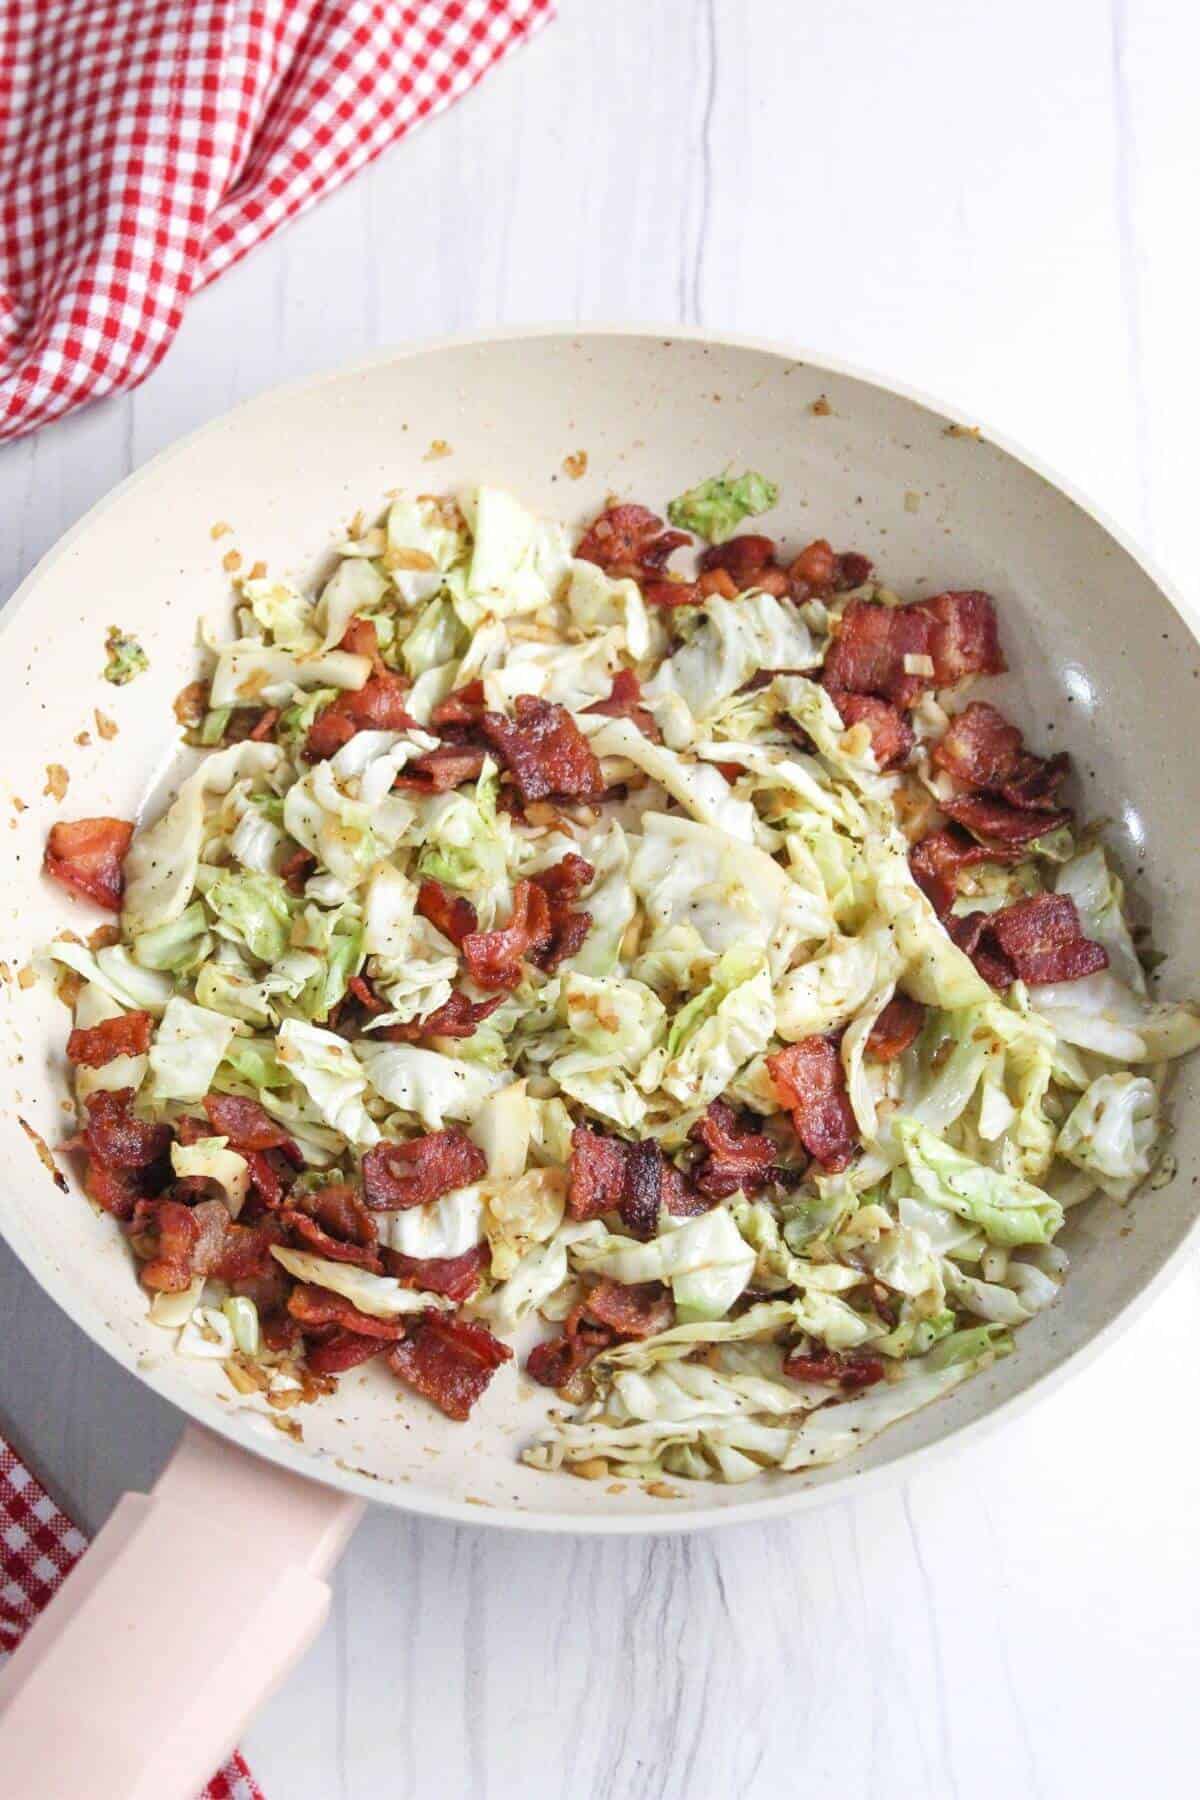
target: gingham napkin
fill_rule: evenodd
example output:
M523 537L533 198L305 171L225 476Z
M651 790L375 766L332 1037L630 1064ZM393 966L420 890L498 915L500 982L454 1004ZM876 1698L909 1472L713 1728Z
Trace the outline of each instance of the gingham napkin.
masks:
M0 1435L0 1667L87 1548L87 1539L52 1501L6 1440ZM205 1788L199 1800L263 1800L263 1794L240 1755L235 1753Z
M554 13L554 0L4 0L0 5L0 439L18 436L89 400L134 386L157 365L179 327L188 298L279 227L346 180L422 119L443 109Z

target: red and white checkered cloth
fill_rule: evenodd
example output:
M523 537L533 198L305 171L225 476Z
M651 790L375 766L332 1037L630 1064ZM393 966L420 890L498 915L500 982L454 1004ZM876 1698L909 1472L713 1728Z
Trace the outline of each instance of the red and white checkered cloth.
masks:
M88 1547L86 1538L51 1500L5 1439L0 1435L0 1667ZM265 1800L240 1754L235 1753L205 1788L199 1800Z
M422 119L446 107L553 14L555 0L4 0L0 5L0 439L18 436L89 400L135 386L157 365L179 327L188 298L266 237L347 179Z

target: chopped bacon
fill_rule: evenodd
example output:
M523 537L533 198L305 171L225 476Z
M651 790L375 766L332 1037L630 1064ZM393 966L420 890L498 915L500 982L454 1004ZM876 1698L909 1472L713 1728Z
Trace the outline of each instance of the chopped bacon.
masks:
M332 1183L307 1194L293 1196L278 1217L310 1249L335 1261L350 1263L378 1272L381 1266L377 1243L378 1234L376 1224L357 1189L346 1184Z
M404 1335L404 1321L400 1319L385 1320L363 1312L344 1297L317 1285L303 1283L294 1287L288 1298L288 1312L305 1329L332 1325L380 1340L395 1341Z
M218 1279L239 1287L269 1279L274 1283L282 1272L270 1252L271 1245L282 1240L284 1227L278 1218L269 1215L250 1226L231 1221L225 1223L223 1242L210 1272Z
M739 592L756 585L758 576L774 563L776 545L771 538L758 534L740 534L706 550L701 557L699 566L702 572L721 570L728 572Z
M343 1373L387 1351L389 1340L374 1336L361 1335L358 1331L336 1330L329 1336L305 1346L305 1360L310 1372L319 1375L334 1375Z
M127 821L105 817L57 823L50 830L44 857L44 871L61 884L113 911L119 911L124 884L123 863L135 827Z
M995 675L1005 672L1007 665L1000 647L995 610L991 597L985 591L946 591L921 603L920 610L930 618L932 627L929 648L934 664L933 685L939 689L948 688L973 675Z
M715 596L727 599L735 599L739 591L737 585L726 569L712 569L702 572L696 584L698 598L703 599Z
M1018 978L1029 984L1064 982L1080 979L1108 967L1109 958L1102 944L1084 938L1074 901L1068 895L1042 894L1015 903L990 915L990 929L1001 951L1010 961Z
M791 1110L795 1129L803 1145L827 1172L837 1172L849 1165L858 1142L858 1129L846 1090L845 1077L836 1045L826 1037L811 1035L767 1058L767 1070L784 1105Z
M305 758L311 762L322 761L332 756L359 731L366 729L398 731L414 727L416 723L405 710L407 683L393 672L372 673L361 689L343 691L318 714L309 730L305 746Z
M595 1219L619 1207L624 1193L625 1177L625 1145L619 1140L609 1137L578 1124L573 1130L567 1210L571 1218L581 1221Z
M691 1128L690 1139L705 1146L708 1153L693 1172L697 1186L702 1193L716 1199L726 1198L739 1190L751 1193L761 1188L772 1179L776 1150L770 1139L739 1119L731 1106L719 1099L710 1103L706 1115Z
M868 1034L864 1048L865 1054L877 1061L889 1062L900 1056L918 1036L924 1024L925 1009L922 1004L903 994L897 994L881 1011Z
M654 1235L662 1206L677 1215L707 1209L707 1203L696 1209L687 1204L691 1189L684 1175L665 1158L654 1139L631 1142L605 1136L581 1125L573 1129L567 1211L576 1220L590 1220L617 1209L629 1231L644 1238Z
M316 866L316 858L304 848L299 848L285 860L280 871L281 877L292 892L301 894L308 876Z
M459 1039L471 1037L480 1025L503 1001L503 993L481 1002L473 1002L460 990L454 990L444 1004L423 1018L385 1027L382 1036L392 1041L417 1042L424 1038L438 1036Z
M966 827L979 839L1012 846L1024 845L1071 822L1071 811L1020 810L986 796L970 795L940 802L943 811L956 822Z
M604 790L604 781L597 758L567 710L560 705L525 693L515 698L515 720L494 712L483 713L479 728L512 775L525 803L557 796L586 799L598 799Z
M613 1342L612 1330L588 1320L581 1305L568 1317L562 1334L535 1345L527 1357L526 1370L531 1379L543 1386L564 1392L571 1389L584 1369Z
M871 559L861 553L853 552L841 552L837 558L837 569L835 585L841 591L853 590L868 581L873 571L874 565Z
M669 610L697 604L700 597L698 583L670 578L646 581L643 589L644 599L649 604Z
M90 1199L117 1219L127 1221L133 1216L136 1207L145 1194L144 1171L109 1166L94 1158L89 1157L84 1178L84 1190Z
M521 881L516 884L508 924L488 932L471 931L461 941L461 948L469 973L479 986L489 990L509 990L518 986L522 977L522 961L528 953L549 948L553 938L549 902L542 887L531 881Z
M838 572L838 560L828 540L816 539L803 549L789 567L788 573L798 597L806 598L816 594L826 594L832 589Z
M998 951L990 932L991 915L981 911L974 911L964 915L950 915L943 920L947 933L960 950L968 956L983 979L1002 992L1012 985L1014 974L1008 959Z
M445 1295L459 1306L473 1296L490 1261L490 1250L485 1242L455 1257L449 1258L416 1258L390 1250L385 1252L385 1264L388 1272L408 1287L418 1291Z
M651 1337L671 1328L675 1321L675 1307L671 1291L656 1281L633 1284L624 1284L604 1278L585 1298L584 1307L589 1317L608 1328L621 1338L639 1340Z
M595 867L577 854L570 851L556 864L532 878L546 897L549 910L550 937L546 945L533 951L531 957L542 968L551 974L581 947L592 922L591 913L572 910L571 903L595 877Z
M439 1198L444 1194L482 1179L487 1167L485 1154L458 1128L449 1128L406 1141L387 1141L374 1146L361 1159L365 1204L374 1211L404 1210Z
M87 1121L82 1133L83 1146L90 1155L111 1168L142 1169L160 1161L169 1151L172 1135L170 1126L162 1123L149 1123L135 1117L131 1110L134 1092L131 1087L115 1090L98 1090L87 1096Z
M267 740L271 735L280 716L280 709L272 707L262 712L248 734L248 741L260 742Z
M462 895L453 893L436 880L426 879L421 882L416 903L416 911L453 943L460 947L467 936L476 932L478 927L478 916L474 905Z
M973 701L952 719L946 732L930 753L932 762L967 787L997 790L1015 773L1023 749L1022 733L995 708L986 702Z
M640 579L650 571L661 571L673 551L691 542L686 533L665 529L662 518L639 504L624 504L609 508L600 514L584 534L576 549L576 557L596 564L613 576Z
M910 864L915 881L930 901L940 918L948 912L957 895L957 878L960 870L978 864L987 863L1010 864L1022 860L1023 852L1019 846L985 845L975 843L962 831L952 828L931 833L917 843L910 855Z
M165 1292L183 1292L194 1280L214 1272L219 1261L230 1222L228 1210L220 1200L205 1201L190 1207L176 1199L166 1198L152 1202L152 1226L155 1236L155 1253L143 1266L140 1273L142 1284L151 1290Z
M483 1325L426 1311L411 1330L407 1338L388 1355L388 1364L396 1375L453 1420L464 1421L502 1363L512 1358L512 1348L498 1340Z
M661 734L652 713L641 704L641 691L639 679L632 671L622 669L614 676L609 696L583 710L590 715L630 718L645 737L656 743L661 742Z
M885 1364L881 1358L862 1352L840 1353L829 1349L813 1354L794 1353L786 1358L783 1365L783 1374L798 1382L838 1384L844 1391L852 1392L873 1385L884 1378Z
M230 1146L239 1152L281 1150L298 1166L302 1165L303 1157L297 1146L283 1127L269 1116L258 1102L248 1098L213 1092L204 1097L203 1106L213 1131L228 1138Z
M396 777L395 788L427 793L446 792L480 776L487 754L482 748L465 745L446 744L414 760Z
M350 978L347 984L347 991L369 1015L384 1011L386 1004L375 991L369 979L357 975Z
M949 728L932 752L932 761L966 787L997 794L1012 808L1044 812L1054 810L1056 793L1070 770L1070 757L1064 753L1045 759L1025 751L1021 732L988 703L974 701L952 720Z
M92 1027L72 1029L68 1039L67 1050L68 1060L73 1064L94 1068L103 1066L119 1056L133 1056L145 1054L149 1047L152 1028L151 1016L144 1011L134 1011L127 1014L102 1021Z
M890 607L878 602L854 601L845 609L838 632L827 652L821 678L824 686L832 693L873 694L903 709L912 705L933 683L933 677L905 672L906 655L931 655L932 622L918 606Z
M866 725L875 759L881 770L907 759L915 742L914 733L903 713L888 702L872 695L846 693L830 690L830 695L847 729L861 723Z
M474 680L455 690L433 707L430 717L433 728L439 731L448 726L471 726L476 724L486 707L485 691L482 680Z
M383 672L384 668L380 659L377 627L373 621L355 615L350 621L338 644L340 650L353 654L364 656L370 659L376 672Z
M277 1153L268 1151L244 1150L240 1152L245 1158L249 1166L252 1189L262 1204L270 1210L274 1210L283 1205L294 1173Z

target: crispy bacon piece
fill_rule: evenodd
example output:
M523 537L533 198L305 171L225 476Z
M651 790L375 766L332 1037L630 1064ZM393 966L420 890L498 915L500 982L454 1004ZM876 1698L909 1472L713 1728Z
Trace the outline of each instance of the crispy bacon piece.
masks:
M851 1392L863 1389L883 1379L885 1372L884 1359L862 1352L840 1353L829 1349L813 1354L796 1353L786 1357L783 1366L783 1374L799 1382L837 1384L845 1391Z
M93 1027L72 1029L68 1039L67 1058L73 1064L96 1068L104 1065L121 1055L132 1056L145 1054L150 1045L152 1022L150 1015L143 1011L134 1011L121 1016L101 1021Z
M362 976L357 975L350 978L347 984L347 991L369 1015L385 1010L385 1003L375 991L369 979Z
M317 1285L302 1283L293 1288L288 1299L288 1312L305 1329L331 1325L379 1340L395 1341L403 1337L405 1328L403 1319L384 1320L361 1311L345 1298Z
M959 871L967 867L984 863L1010 864L1021 861L1024 853L1019 846L989 845L975 843L962 831L952 828L931 833L917 843L909 857L914 878L940 917L947 913L957 894L957 879Z
M134 826L129 822L107 816L70 822L57 822L50 830L44 855L44 871L61 884L113 911L119 911L124 884L123 861L133 835Z
M355 615L350 621L337 647L349 653L364 656L370 659L377 673L385 672L385 667L380 660L377 628L374 622Z
M929 647L934 663L933 685L939 689L947 688L972 675L995 675L1005 672L1007 665L1000 647L995 610L991 597L985 591L946 591L921 603L921 611L929 617L932 626Z
M283 1204L295 1173L278 1153L267 1151L243 1150L241 1154L245 1157L249 1166L252 1189L264 1206L273 1211Z
M803 1145L827 1172L837 1172L849 1165L858 1142L858 1129L846 1090L844 1073L836 1045L828 1038L814 1034L788 1046L766 1059L768 1072L784 1105L791 1110L795 1129Z
M83 1145L91 1156L112 1169L144 1169L167 1157L172 1137L170 1125L142 1121L134 1116L131 1110L134 1092L131 1087L117 1090L98 1090L86 1097L87 1121L82 1133Z
M251 1226L228 1220L224 1227L224 1234L220 1249L211 1271L215 1277L239 1288L266 1281L273 1286L283 1272L270 1253L271 1244L282 1242L284 1227L278 1218L269 1214Z
M425 793L443 793L479 777L487 754L482 748L465 745L446 744L416 759L395 779L394 787Z
M83 1184L87 1196L105 1211L121 1221L127 1221L133 1217L136 1207L145 1195L145 1183L142 1171L111 1167L93 1158L88 1158Z
M548 1388L569 1392L584 1369L615 1340L613 1331L586 1318L582 1304L569 1315L562 1334L538 1344L531 1349L526 1364L526 1371L532 1380Z
M567 710L560 705L524 693L515 699L515 720L489 710L480 719L480 730L511 774L525 803L557 796L594 800L604 793L604 781L597 758Z
M372 673L361 689L343 691L318 714L308 732L304 755L309 762L325 761L362 729L398 731L414 727L416 723L405 709L407 683L393 672Z
M249 741L259 742L267 740L271 735L280 716L280 709L271 706L262 712L248 734Z
M153 1291L182 1292L197 1278L214 1272L220 1259L230 1221L228 1210L220 1200L204 1201L190 1207L172 1197L151 1201L152 1215L147 1220L156 1237L155 1253L139 1271L142 1284Z
M316 866L316 859L309 851L299 847L284 862L280 871L282 879L293 893L302 893L307 877Z
M512 1358L512 1349L495 1338L483 1325L431 1312L423 1313L405 1340L388 1355L388 1363L396 1375L453 1420L464 1421L502 1363Z
M508 922L504 927L487 932L471 931L461 941L461 949L470 975L480 987L490 990L512 990L521 980L523 960L527 954L549 948L553 938L549 901L542 886L530 881L519 881L514 888L512 908Z
M672 1293L657 1281L634 1284L624 1284L603 1278L585 1298L584 1305L587 1315L621 1338L643 1340L671 1328L676 1320Z
M699 567L704 574L718 569L728 572L738 593L757 584L759 576L774 564L776 546L774 540L764 535L747 533L735 536L718 545L713 545L701 555Z
M1071 811L1020 810L987 796L971 795L940 802L943 811L956 822L966 827L979 839L993 843L1016 846L1024 845L1071 822Z
M1102 944L1084 938L1074 901L1067 895L1043 894L1017 902L990 915L990 931L1001 951L1011 963L1017 977L1029 984L1075 981L1108 967L1109 958Z
M933 623L919 606L890 607L877 602L854 601L845 609L838 634L827 652L820 680L832 694L872 694L902 709L911 706L933 683L933 677L905 672L905 656L931 654Z
M573 910L571 903L595 877L594 866L577 854L570 851L557 863L532 879L546 897L549 911L550 938L546 945L533 951L530 958L548 972L553 972L581 947L592 922L591 913Z
M692 1173L701 1193L714 1199L726 1198L739 1190L752 1194L772 1180L776 1150L770 1139L739 1119L731 1106L719 1099L710 1103L706 1115L691 1128L690 1138L704 1146L707 1154Z
M677 1168L666 1160L656 1142L650 1139L634 1143L609 1137L581 1125L573 1128L567 1208L570 1217L580 1220L594 1219L617 1209L628 1230L645 1239L655 1234L661 1207L677 1215L706 1210L711 1202L706 1196L699 1206L690 1205L691 1186Z
M839 553L837 560L837 570L834 587L842 591L852 590L864 584L871 576L874 566L873 561L864 554L850 551Z
M915 740L914 733L903 713L888 702L872 695L846 693L830 690L830 695L847 729L859 723L866 723L877 764L881 770L905 760L912 750Z
M672 579L647 580L643 589L644 600L648 603L668 610L699 603L699 583Z
M373 1211L404 1210L439 1198L444 1194L482 1179L487 1166L484 1154L461 1129L449 1128L410 1140L381 1142L368 1151L361 1160L365 1203Z
M460 1305L473 1296L490 1261L490 1250L485 1242L453 1258L416 1258L391 1250L384 1252L386 1271L414 1290L444 1295Z
M581 1221L594 1219L618 1208L624 1195L625 1173L624 1143L578 1124L573 1130L567 1210L571 1218Z
M807 598L816 594L824 594L832 591L838 570L838 560L828 540L816 539L803 549L789 567L788 573L798 598Z
M433 707L430 717L434 730L441 731L446 727L459 727L476 725L486 707L485 691L482 680L474 680L455 690Z
M485 1001L473 1002L460 990L455 990L444 1004L423 1018L385 1027L382 1035L391 1041L416 1042L428 1037L439 1036L458 1039L472 1037L480 1024L503 1002L503 994L498 994Z
M1070 758L1065 752L1046 759L1025 751L1021 732L988 703L974 701L952 720L949 728L932 752L932 761L965 786L998 795L1007 805L1020 811L1052 812L1057 792L1069 772Z
M377 1242L378 1234L375 1222L356 1188L338 1183L325 1186L308 1194L295 1196L279 1215L280 1219L302 1242L303 1246L332 1260L354 1264L378 1272L381 1266Z
M475 906L462 895L453 893L436 880L426 879L421 882L416 903L416 910L455 945L460 947L467 936L477 932L478 916Z
M866 1055L877 1061L889 1062L896 1059L907 1049L919 1034L924 1024L925 1009L922 1004L903 994L897 994L882 1010L868 1034L864 1049Z
M387 1351L389 1340L374 1336L362 1335L356 1331L336 1330L329 1336L305 1345L305 1360L310 1372L320 1375L334 1375L343 1373Z
M662 571L673 551L692 541L686 533L665 529L663 519L639 504L624 504L609 508L600 514L584 534L576 549L576 557L595 563L615 578L630 577L638 581L648 573Z
M1014 774L1023 752L1022 733L987 702L973 701L953 718L946 732L930 753L932 762L967 787L997 790Z
M590 715L630 718L645 737L656 743L661 742L661 735L652 713L641 704L641 691L639 679L632 671L622 669L614 677L609 697L584 709Z
M303 1157L295 1143L281 1125L270 1117L258 1102L248 1098L214 1092L207 1095L202 1103L213 1132L227 1137L232 1148L243 1153L250 1151L262 1152L275 1149L282 1150L297 1167L302 1165Z
M981 911L974 911L964 915L949 915L942 921L953 942L968 956L983 979L1002 992L1012 985L1014 973L1010 962L997 948L990 931L991 915Z
M738 586L726 569L713 569L702 572L696 584L698 598L702 600L713 596L729 599L737 598Z

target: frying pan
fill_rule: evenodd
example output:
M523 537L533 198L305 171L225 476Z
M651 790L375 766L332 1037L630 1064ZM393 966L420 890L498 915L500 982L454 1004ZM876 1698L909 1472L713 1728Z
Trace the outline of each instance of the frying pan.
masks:
M382 507L387 489L442 490L486 479L512 488L536 509L582 522L613 492L654 505L731 463L762 468L781 488L779 516L798 544L820 534L876 558L891 586L914 596L967 585L995 593L1011 669L996 696L1037 742L1076 753L1082 807L1110 819L1109 839L1168 959L1164 984L1181 995L1197 988L1192 897L1200 886L1200 833L1180 827L1200 815L1200 769L1186 727L1200 694L1195 615L1096 512L1022 456L920 397L803 353L696 333L587 329L492 334L399 352L257 398L164 453L99 504L39 565L4 612L6 738L0 810L11 822L0 952L13 972L62 927L84 934L100 921L40 875L42 843L57 816L132 815L167 792L173 755L171 700L199 671L197 620L230 604L229 553L306 581L358 507ZM833 1468L728 1487L673 1482L671 1494L530 1471L518 1458L548 1399L508 1364L465 1425L449 1423L372 1366L343 1376L336 1397L282 1416L231 1388L218 1365L182 1358L146 1314L121 1234L83 1201L73 1169L56 1185L37 1148L66 1136L65 1011L47 982L3 986L0 1228L37 1280L98 1343L194 1421L151 1496L128 1495L0 1680L5 1769L14 1794L181 1797L193 1793L319 1628L330 1597L324 1578L366 1500L473 1524L585 1532L684 1530L787 1513L888 1477L1041 1393L1130 1316L1177 1259L1200 1211L1200 1114L1194 1106L1200 1063L1180 1067L1172 1089L1179 1176L1126 1208L1101 1199L1072 1214L1063 1240L1074 1265L1061 1301L1020 1331L1016 1353ZM143 642L150 670L120 690L102 680L104 631L114 622ZM65 764L71 785L62 806L45 792L47 763ZM571 480L563 459L582 450L587 472ZM95 708L118 726L102 736Z

